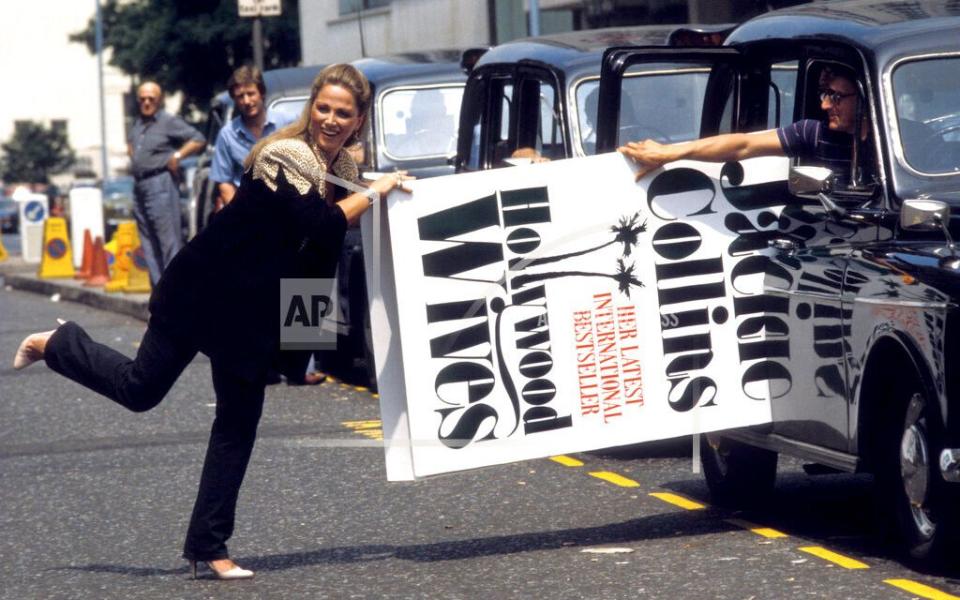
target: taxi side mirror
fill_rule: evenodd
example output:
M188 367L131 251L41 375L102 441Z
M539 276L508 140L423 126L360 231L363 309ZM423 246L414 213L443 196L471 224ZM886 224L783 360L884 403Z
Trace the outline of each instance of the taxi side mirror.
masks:
M797 195L804 194L810 194L829 193L833 190L834 178L834 174L829 168L812 166L795 166L790 169L788 184L788 188L791 194Z
M833 190L835 175L831 169L823 167L807 166L796 166L791 168L788 181L788 189L792 195L815 195L831 218L840 219L847 217L848 213L846 209L841 206L829 196Z
M908 230L933 231L943 230L950 218L950 210L948 205L943 201L927 199L906 199L902 205L900 215L900 227Z
M949 225L951 213L949 205L942 201L922 198L904 200L901 208L899 225L902 229L918 231L941 231L947 242L947 256L941 256L939 263L941 267L953 269L960 269L960 259L957 255L956 246L949 230Z

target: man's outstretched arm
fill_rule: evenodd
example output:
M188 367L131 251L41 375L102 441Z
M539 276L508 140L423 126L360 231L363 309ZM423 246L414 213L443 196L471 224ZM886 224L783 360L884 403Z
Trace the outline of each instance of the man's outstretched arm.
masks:
M636 176L637 181L648 173L667 163L684 159L718 162L741 160L761 156L783 156L784 152L776 130L771 130L747 134L742 133L724 134L673 144L661 144L650 139L640 142L630 142L618 148L618 151L637 162L639 169Z

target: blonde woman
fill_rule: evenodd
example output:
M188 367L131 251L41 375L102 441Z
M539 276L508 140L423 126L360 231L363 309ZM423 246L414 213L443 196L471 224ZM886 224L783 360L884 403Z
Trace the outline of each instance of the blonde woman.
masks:
M196 574L197 562L205 562L218 579L252 578L254 572L240 567L229 558L226 543L232 534L238 495L253 447L264 398L266 372L273 366L286 373L302 374L307 358L279 352L278 306L281 277L332 278L345 231L372 203L373 193L353 193L329 181L326 175L359 184L357 166L344 147L354 142L369 109L371 91L365 77L351 65L339 64L323 69L313 83L310 99L299 120L255 144L245 163L245 171L236 199L174 258L151 296L149 325L134 360L92 340L80 326L69 321L52 331L30 335L20 345L13 364L17 370L43 358L53 370L139 413L157 406L198 351L210 356L216 403L216 414L183 552ZM369 186L381 196L403 185L403 172L379 178ZM196 307L218 305L212 314Z

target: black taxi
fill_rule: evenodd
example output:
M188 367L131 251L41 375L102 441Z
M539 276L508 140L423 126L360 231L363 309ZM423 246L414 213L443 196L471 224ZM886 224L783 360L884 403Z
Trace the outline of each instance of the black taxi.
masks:
M455 165L458 172L488 169L516 164L516 150L526 149L548 159L570 158L595 154L597 102L601 60L604 48L617 45L719 45L730 30L730 25L701 26L649 25L568 32L514 40L489 49L472 64L461 111ZM670 95L674 109L670 119L656 118L638 109L630 114L630 122L622 125L632 137L653 137L663 141L681 141L695 138L700 131L696 126L704 82L710 70L684 69L680 72L655 69L631 75L637 105L645 101L639 94Z
M718 502L739 502L760 497L774 486L779 452L834 470L872 473L878 487L877 500L908 558L933 562L949 560L960 525L957 497L960 478L960 257L954 242L960 231L960 6L947 0L889 1L843 0L778 10L752 19L732 31L722 48L616 47L605 51L601 85L597 145L599 153L644 136L623 130L632 93L629 73L650 68L709 70L697 125L700 135L767 130L804 119L823 119L819 74L827 67L840 67L856 74L857 123L847 172L835 172L794 158L775 184L758 190L739 185L737 162L724 165L724 193L751 207L781 205L784 212L764 228L742 232L745 245L763 255L763 314L744 324L737 335L764 339L763 352L778 353L789 365L771 394L772 424L705 435L699 449L708 486ZM673 110L671 98L644 97L644 109L651 115ZM740 354L741 363L756 357Z

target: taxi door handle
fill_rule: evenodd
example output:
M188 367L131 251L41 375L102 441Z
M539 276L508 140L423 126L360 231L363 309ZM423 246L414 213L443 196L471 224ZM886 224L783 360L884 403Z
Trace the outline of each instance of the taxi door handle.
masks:
M790 254L796 253L801 246L801 244L794 240L782 238L775 239L768 240L768 246L776 250L781 253Z

